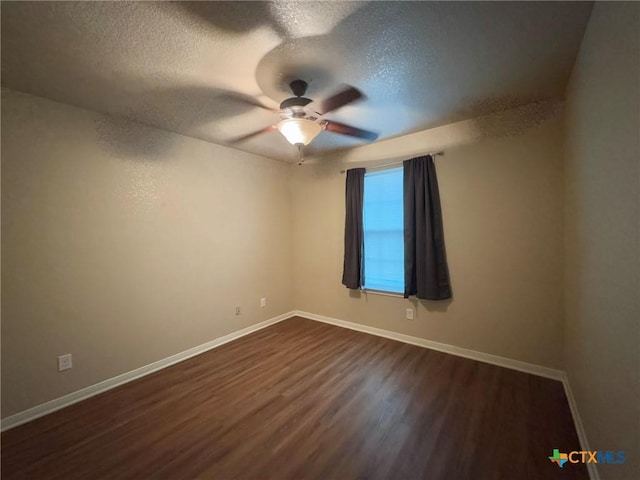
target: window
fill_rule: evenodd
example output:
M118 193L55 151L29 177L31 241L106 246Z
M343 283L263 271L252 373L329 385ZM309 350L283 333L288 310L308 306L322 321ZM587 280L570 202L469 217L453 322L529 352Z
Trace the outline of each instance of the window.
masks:
M404 247L403 202L403 168L394 168L375 172L366 172L364 179L363 215L364 231L364 288L374 290L398 293L404 293Z

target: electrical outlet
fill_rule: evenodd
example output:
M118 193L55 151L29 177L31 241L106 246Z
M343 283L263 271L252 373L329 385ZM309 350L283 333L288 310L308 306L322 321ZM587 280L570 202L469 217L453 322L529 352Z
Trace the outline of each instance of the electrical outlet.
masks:
M72 354L66 354L58 357L58 371L62 371L67 370L72 368Z
M266 307L267 301L266 302L266 297L262 297L260 300L260 306L262 307Z
M411 308L407 308L406 311L406 319L413 320L414 318L414 310Z
M235 309L235 314L236 316L241 315L241 308L240 306L236 306Z

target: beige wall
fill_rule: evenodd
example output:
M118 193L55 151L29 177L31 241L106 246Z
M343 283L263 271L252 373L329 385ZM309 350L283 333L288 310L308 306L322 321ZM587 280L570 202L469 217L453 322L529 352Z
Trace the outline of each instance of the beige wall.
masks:
M295 308L553 367L560 366L561 339L557 327L561 310L561 244L560 105L553 103L531 105L480 119L466 121L369 146L300 167L293 166L5 89L2 100L2 260L2 417L10 415L160 359ZM360 162L421 153L425 144L448 150L445 159L437 159L455 301L438 303L374 296L352 298L340 282L342 255L344 177L337 171ZM61 373L56 370L56 356L66 353L74 355L74 369ZM403 320L406 306L418 308L415 321ZM258 307L261 296L269 298L267 308ZM243 315L235 317L234 306L242 305ZM291 184L296 217L292 211Z
M2 417L12 414L291 310L291 224L290 165L3 89L2 108ZM58 374L56 356L72 352L74 368ZM258 307L262 295L268 298L267 308ZM234 316L234 306L242 305L242 316Z
M561 367L562 333L562 120L558 104L540 104L382 142L295 168L293 178L294 244L294 303L298 309L492 354L551 367ZM345 166L365 165L368 159L380 161L395 157L406 157L445 147L446 155L436 159L444 219L445 235L454 297L452 301L434 302L389 297L370 294L355 295L341 284L344 217L344 176L338 172ZM406 307L417 308L415 320L405 320Z
M595 3L568 89L566 125L566 205L565 270L566 302L565 365L591 449L626 450L628 463L621 465L598 465L602 479L640 479L638 460L640 453L640 370L639 247L638 224L640 217L639 203L640 113L640 4Z

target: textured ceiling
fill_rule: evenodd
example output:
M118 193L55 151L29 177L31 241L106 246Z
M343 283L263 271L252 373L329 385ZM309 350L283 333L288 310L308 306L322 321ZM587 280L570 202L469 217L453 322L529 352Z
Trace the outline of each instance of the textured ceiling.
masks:
M328 114L327 118L377 132L384 139L539 100L562 96L592 5L581 2L255 2L2 2L2 85L87 109L123 116L181 134L225 145L233 138L277 122L277 114L245 102L253 97L272 107L290 95L285 86L288 80L298 76L310 83L307 96L318 100L336 91L343 82L358 87L368 98ZM239 149L283 160L295 160L296 151L276 130L233 146ZM307 149L311 154L360 145L362 141L323 131Z

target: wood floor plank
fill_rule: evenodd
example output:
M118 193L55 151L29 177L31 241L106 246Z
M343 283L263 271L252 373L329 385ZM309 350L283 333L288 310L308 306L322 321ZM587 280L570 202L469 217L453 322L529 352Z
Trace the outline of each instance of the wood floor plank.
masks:
M475 479L588 479L585 465L566 465L562 470L548 460L554 447L566 452L580 448L561 382L555 381L297 317L272 326L148 376L3 433L1 437L2 479L268 479Z

